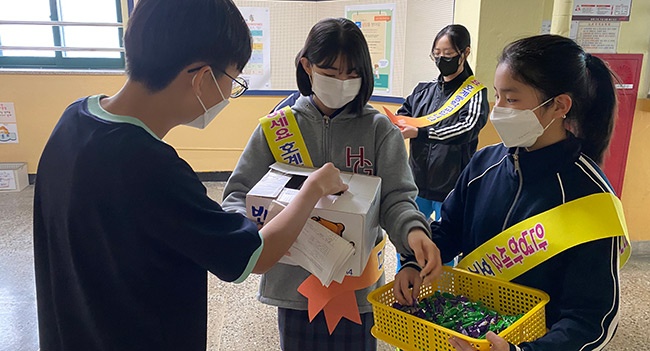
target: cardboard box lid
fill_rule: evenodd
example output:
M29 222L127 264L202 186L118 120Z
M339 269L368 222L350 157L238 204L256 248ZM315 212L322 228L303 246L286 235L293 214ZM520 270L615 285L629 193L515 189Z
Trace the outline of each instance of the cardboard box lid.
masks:
M343 172L341 172L341 180L349 186L349 190L338 196L334 195L325 196L320 199L316 206L317 209L353 213L366 214L370 209L376 194L380 193L381 178L374 176ZM298 193L298 189L292 189L284 187L290 182L294 176L300 176L305 177L312 173L315 169L302 167L280 163L275 163L270 166L270 171L249 191L248 196L256 196L260 197L273 198L280 202L287 203Z

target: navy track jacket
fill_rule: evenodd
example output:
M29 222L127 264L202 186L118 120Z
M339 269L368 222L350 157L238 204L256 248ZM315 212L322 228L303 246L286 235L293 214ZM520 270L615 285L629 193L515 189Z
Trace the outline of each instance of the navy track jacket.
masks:
M580 140L570 135L566 140L528 153L525 148L507 148L500 144L487 147L477 152L461 175L454 189L443 203L441 221L432 223L433 240L441 251L442 261L447 262L460 253L468 253L512 225L562 204L591 194L614 191L598 165L582 153ZM619 280L619 238L606 238L582 244L564 251L517 277L512 282L546 291L551 297L546 309L547 335L533 342L518 345L521 350L531 351L546 350L598 350L611 340L618 324L620 291Z

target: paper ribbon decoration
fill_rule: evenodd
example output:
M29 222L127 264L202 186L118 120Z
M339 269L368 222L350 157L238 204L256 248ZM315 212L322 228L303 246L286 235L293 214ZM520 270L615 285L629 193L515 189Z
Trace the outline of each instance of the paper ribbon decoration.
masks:
M368 287L375 283L381 276L384 270L384 248L387 240L385 235L380 243L373 248L365 268L361 275L357 277L347 276L344 278L342 283L333 282L327 287L323 286L319 280L312 273L298 288L298 292L308 299L308 312L310 323L323 309L330 336L343 316L354 323L361 324L361 319L356 298L355 291Z

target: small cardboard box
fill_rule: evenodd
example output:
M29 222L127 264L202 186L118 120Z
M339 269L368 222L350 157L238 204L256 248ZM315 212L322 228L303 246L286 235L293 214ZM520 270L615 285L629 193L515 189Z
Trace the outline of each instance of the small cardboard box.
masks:
M0 163L0 192L17 192L22 190L29 185L27 170L27 163Z
M354 244L355 251L345 268L346 275L355 276L361 275L375 243L374 239L381 235L381 229L379 225L379 208L381 185L381 178L373 176L341 172L341 179L349 186L349 190L339 195L329 195L320 199L311 215L312 218ZM263 224L272 201L275 200L283 204L288 204L297 193L307 177L314 169L279 163L274 163L266 174L248 193L246 198L247 216L260 224Z

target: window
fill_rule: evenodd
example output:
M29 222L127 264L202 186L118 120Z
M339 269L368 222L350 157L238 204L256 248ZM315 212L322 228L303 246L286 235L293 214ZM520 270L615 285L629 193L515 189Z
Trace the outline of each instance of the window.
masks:
M124 57L122 39L123 32L121 6L120 0L4 0L0 2L0 68L98 69L124 69Z

